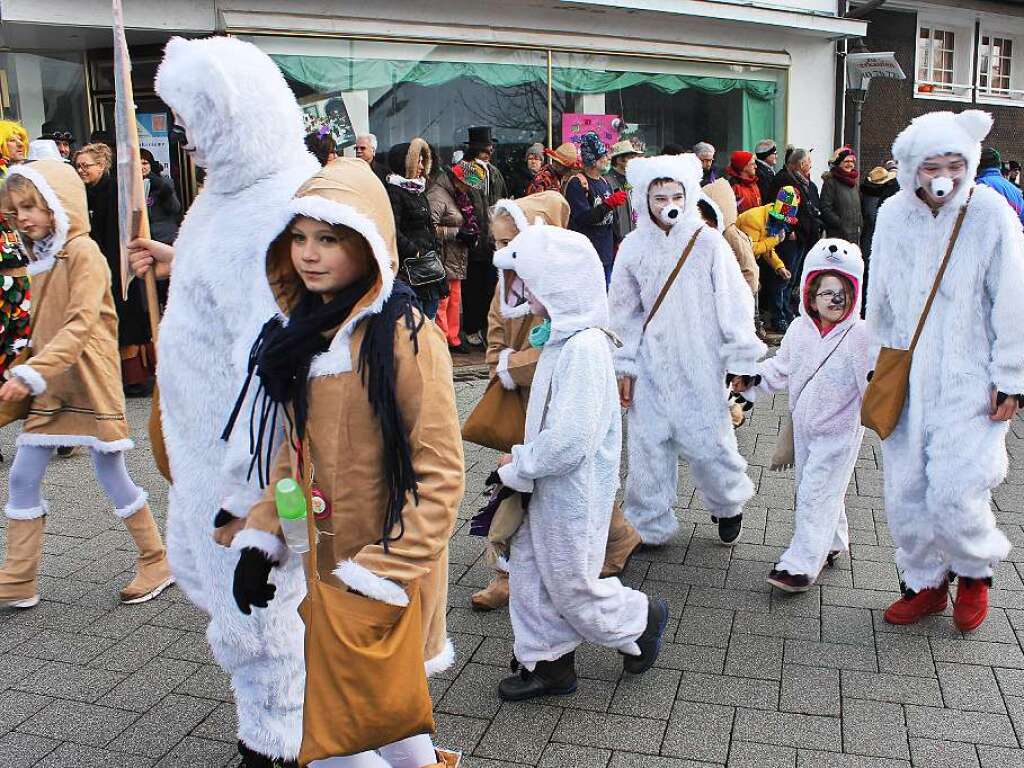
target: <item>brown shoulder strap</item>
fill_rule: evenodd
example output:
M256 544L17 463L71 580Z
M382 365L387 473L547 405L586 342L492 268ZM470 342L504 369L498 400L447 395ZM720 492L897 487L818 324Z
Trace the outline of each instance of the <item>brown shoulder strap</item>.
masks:
M936 276L929 296L923 309L909 348L909 352L914 352L938 289L940 285L956 243L973 192L973 188L958 215L942 262Z
M646 331L646 329L659 309L673 283L676 279L678 274L688 258L703 227L702 225L694 233L673 270L668 277L646 319L643 326L642 333Z

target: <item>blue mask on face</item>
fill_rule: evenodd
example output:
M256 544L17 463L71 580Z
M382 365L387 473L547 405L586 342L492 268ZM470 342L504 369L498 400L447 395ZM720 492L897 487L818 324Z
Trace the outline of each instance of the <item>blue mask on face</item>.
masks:
M550 319L546 319L540 324L536 326L530 331L529 338L530 346L534 348L542 348L549 340L551 332L551 323Z

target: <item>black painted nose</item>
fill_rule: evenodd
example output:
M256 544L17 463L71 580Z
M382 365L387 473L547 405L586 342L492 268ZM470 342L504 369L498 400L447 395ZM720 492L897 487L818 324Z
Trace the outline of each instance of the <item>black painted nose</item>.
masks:
M667 212L668 217L673 219L677 217L679 215L679 211L677 209L673 209Z
M838 247L834 244L833 244L828 247L830 252L834 253L838 251Z

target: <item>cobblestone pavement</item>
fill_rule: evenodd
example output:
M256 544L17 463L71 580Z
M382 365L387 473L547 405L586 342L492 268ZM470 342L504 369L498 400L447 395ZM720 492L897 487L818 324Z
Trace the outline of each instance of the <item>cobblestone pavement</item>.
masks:
M883 513L877 442L865 443L847 499L853 551L804 595L789 598L769 591L764 576L792 533L792 477L765 471L784 405L778 397L771 411L762 403L738 436L758 491L747 509L742 543L732 550L722 548L685 472L681 475L677 511L683 527L673 545L636 555L625 577L628 584L669 599L672 619L659 665L642 678L624 679L616 653L585 646L577 656L580 688L574 696L522 704L501 704L495 690L510 657L511 633L507 612L477 615L467 608L470 593L490 579L480 540L467 536L467 525L495 457L488 451L467 446L468 493L451 549L450 631L458 650L458 666L432 682L439 744L465 751L467 768L506 766L692 768L725 764L733 768L1024 767L1024 497L1022 423L1015 424L1009 447L1014 477L995 494L1001 525L1017 547L997 574L991 615L981 630L967 638L954 630L948 614L905 629L885 625L880 612L896 596L897 578ZM116 592L132 575L132 544L93 480L86 455L54 461L45 487L52 506L43 556L42 603L33 611L0 613L0 768L235 766L234 715L228 681L215 665L204 640L204 620L176 588L142 607L119 606ZM147 487L162 521L167 490L156 474L143 436L148 402L130 401L130 416L141 446L129 456L135 479ZM458 383L460 407L465 414L482 391L482 382ZM11 458L13 429L0 435L0 449Z

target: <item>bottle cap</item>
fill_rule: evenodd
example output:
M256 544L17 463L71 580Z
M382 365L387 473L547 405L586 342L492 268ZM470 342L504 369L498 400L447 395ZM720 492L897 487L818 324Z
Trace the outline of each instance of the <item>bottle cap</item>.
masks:
M303 519L307 516L306 500L303 491L295 480L290 478L283 478L275 486L275 499L277 511L280 518L291 520Z

